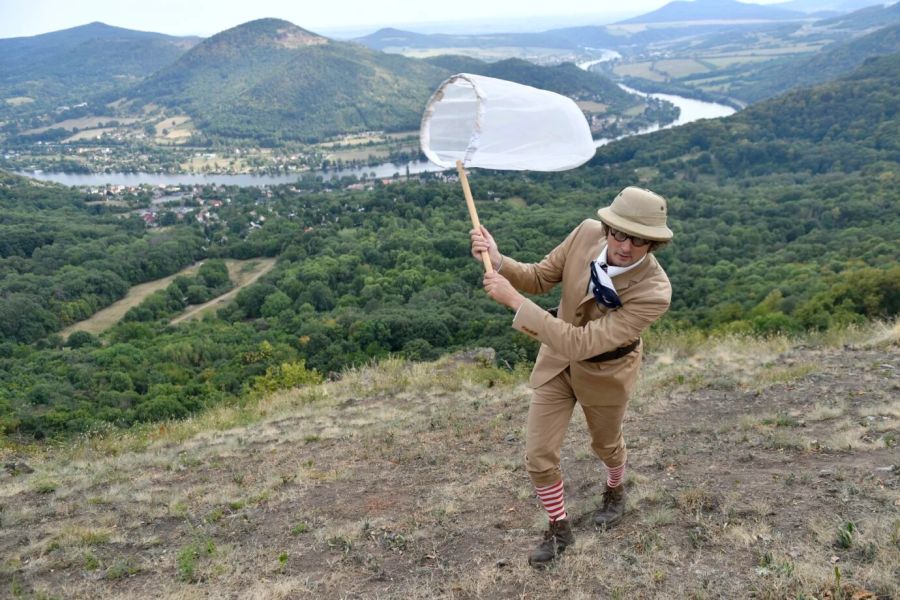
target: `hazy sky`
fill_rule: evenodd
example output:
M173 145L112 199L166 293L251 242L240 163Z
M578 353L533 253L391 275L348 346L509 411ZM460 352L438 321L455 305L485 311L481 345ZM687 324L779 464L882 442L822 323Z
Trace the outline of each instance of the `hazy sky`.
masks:
M601 0L456 0L450 1L428 0L240 0L37 0L0 0L0 38L28 36L64 29L96 21L124 28L178 35L199 35L205 37L256 18L271 17L282 18L304 28L328 35L345 33L349 36L369 33L383 26L407 26L411 24L430 24L413 30L428 32L443 30L465 31L465 22L471 22L472 32L537 30L569 25L607 23L653 10L666 4L668 0L631 0L626 3L614 3ZM782 0L752 0L760 5ZM535 26L534 17L544 17Z

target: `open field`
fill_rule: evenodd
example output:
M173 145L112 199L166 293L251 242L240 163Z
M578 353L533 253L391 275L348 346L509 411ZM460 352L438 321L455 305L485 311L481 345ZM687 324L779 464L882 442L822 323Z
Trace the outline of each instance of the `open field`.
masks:
M326 153L326 159L334 161L338 160L349 161L363 161L367 160L371 157L381 160L386 160L390 152L385 146L373 146L369 147L365 146L363 147L336 150Z
M226 259L225 262L228 269L229 277L234 284L234 288L228 292L203 304L188 307L183 313L171 321L172 326L184 321L202 317L205 314L223 307L232 300L242 288L254 283L261 277L270 271L276 264L276 258L260 258L245 260Z
M84 598L515 598L800 598L873 600L900 596L900 470L896 445L900 435L900 326L890 325L802 340L738 338L704 340L699 336L651 337L642 377L627 418L629 510L620 526L606 532L589 525L603 475L591 453L582 419L576 414L562 453L569 511L576 523L577 542L549 571L534 572L524 559L545 524L522 465L524 425L530 391L524 386L525 371L506 372L480 363L477 356L450 358L428 365L393 360L345 373L339 381L282 392L242 407L220 408L187 421L150 426L40 449L10 448L0 451L7 470L0 474L0 588L12 596Z
M662 81L668 78L675 79L691 75L728 67L736 64L753 63L771 60L772 56L745 55L711 56L699 56L694 58L659 60L617 64L613 69L616 74L624 76L633 76L656 81Z
M448 54L465 56L491 62L514 58L544 62L556 62L573 58L573 51L559 48L529 47L498 47L464 47L430 48L425 49L419 48L393 47L384 49L385 52L402 54L407 57L418 58L426 58Z
M708 67L698 60L687 58L689 59L680 59L662 60L654 62L651 67L653 71L663 73L674 78L682 77L696 73L709 71Z
M246 162L238 158L226 157L217 155L213 157L205 155L195 156L181 163L181 167L188 172L221 171L232 169L237 172L242 172L246 167Z
M621 76L629 76L641 78L653 81L665 81L665 75L654 70L653 69L655 62L639 62L635 63L618 63L614 68L615 74Z
M123 125L127 125L135 122L139 119L133 118L119 118L103 116L99 117L84 117L76 119L69 119L47 126L33 129L23 132L25 134L33 134L42 133L51 129L59 129L72 130L77 129L81 130L90 129L96 129L100 124L107 123L114 120Z
M591 113L606 113L609 109L609 105L597 102L581 100L576 102L579 108L586 112Z
M340 145L349 145L351 146L372 143L379 143L391 141L404 140L414 143L418 141L418 131L406 131L386 134L380 133L350 134L337 139L316 144L317 148L328 149Z
M157 142L162 143L177 143L187 141L192 135L195 129L191 117L183 115L166 118L154 124L155 133Z
M718 56L714 57L704 57L703 61L721 69L738 64L742 64L766 61L772 58L768 56L758 56L735 55L731 56L726 56L722 57Z
M820 50L827 41L803 42L764 35L758 35L754 42L746 44L738 50L729 43L715 47L698 49L689 44L683 45L675 44L667 50L668 57L618 62L613 68L615 73L621 76L632 76L660 82L702 73L709 72L711 77L716 77L717 71L737 65L759 63L783 57L806 53L810 54ZM734 76L729 74L726 78L730 81Z
M191 122L191 118L185 114L177 116L166 118L154 124L157 135L163 135L163 130L167 129L172 130L186 125Z
M315 145L316 148L325 153L325 158L334 161L338 160L347 161L365 161L371 158L379 160L387 160L393 150L401 150L416 153L419 147L418 132L412 131L387 134L379 133L370 133L345 136L339 139L323 142Z
M99 139L104 134L116 131L116 128L98 128L96 129L90 129L82 130L75 134L63 140L63 143L66 143L84 140L95 139Z
M371 157L381 161L389 160L392 149L405 150L414 154L418 151L418 143L410 142L407 146L395 146L389 147L385 145L368 146L340 149L328 152L326 156L329 160L358 161L363 161L367 160Z
M16 106L33 103L35 99L28 97L21 96L17 97L13 97L7 98L3 101L12 106Z

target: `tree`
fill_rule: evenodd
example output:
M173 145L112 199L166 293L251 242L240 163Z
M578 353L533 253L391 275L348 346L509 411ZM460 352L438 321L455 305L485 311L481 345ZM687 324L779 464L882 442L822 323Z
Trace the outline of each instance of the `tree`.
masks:
M206 260L199 269L197 277L206 286L213 289L217 289L227 286L231 284L227 267L224 261L220 259Z
M265 300L261 309L261 316L268 318L276 317L284 311L288 309L292 306L291 298L285 293L279 290L268 296Z

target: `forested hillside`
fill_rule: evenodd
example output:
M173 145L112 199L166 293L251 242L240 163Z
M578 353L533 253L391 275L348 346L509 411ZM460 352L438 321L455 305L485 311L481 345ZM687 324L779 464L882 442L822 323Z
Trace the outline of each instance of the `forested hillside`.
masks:
M424 360L458 348L493 346L502 367L533 358L536 345L510 328L510 312L488 300L480 289L480 266L468 256L468 219L459 186L425 178L421 181L378 186L371 192L300 193L291 187L231 189L219 223L174 227L162 239L203 241L205 258L278 256L278 266L260 282L243 290L217 317L170 327L171 310L139 310L98 338L86 335L65 344L52 336L34 346L7 332L0 348L0 374L9 384L0 389L0 413L6 434L40 436L180 416L220 402L240 403L256 394L320 378L354 364L393 353ZM673 280L673 307L657 328L708 331L790 332L831 327L900 313L900 197L896 192L900 137L897 90L900 79L900 55L871 61L845 79L763 103L729 118L702 122L606 145L587 166L556 174L474 172L470 178L482 221L493 232L504 252L524 261L539 260L579 222L591 217L625 185L642 184L668 196L675 241L658 256ZM35 281L46 243L25 239L4 263L22 283L3 289L3 305L26 284L43 306L55 306L55 287ZM71 196L58 204L75 228L86 213ZM87 269L89 263L62 253L45 266L51 279L70 261ZM7 195L18 198L31 185L10 180ZM267 217L261 229L248 226L259 214ZM539 300L552 307L553 296Z
M603 125L591 127L594 137L618 137L626 133L659 123L670 123L678 118L678 109L669 102L627 93L606 76L584 70L571 63L552 66L539 66L521 59L510 59L493 62L487 62L465 56L453 55L444 55L425 59L430 63L446 69L450 73L469 73L502 79L556 92L580 102L581 109L592 123L594 114L600 119Z
M24 114L39 114L44 111L57 109L61 105L87 102L99 94L121 92L163 66L168 65L197 42L199 38L170 36L156 33L136 31L109 26L102 23L92 23L87 25L31 37L0 39L0 97L7 101L0 103L0 117L8 118ZM91 110L100 110L102 106L92 106Z
M640 115L646 102L625 93L604 76L587 72L570 63L553 67L539 66L517 58L490 64L460 56L442 56L425 61L371 50L361 45L330 40L283 21L268 19L248 23L213 36L139 85L128 96L132 108L156 102L191 115L203 139L255 140L269 147L292 141L314 142L330 136L376 130L409 131L418 128L423 105L440 82L454 73L465 71L503 78L605 106L604 112L636 128L656 121L669 122L674 119L671 106L654 104L649 113L637 119L628 111L637 108Z
M198 232L185 228L149 233L140 217L111 212L108 207L85 203L82 194L61 186L35 183L0 171L0 327L0 340L23 343L35 342L64 327L87 317L124 295L130 286L172 274L201 256L202 239Z
M900 50L900 24L892 24L858 38L834 44L811 56L777 61L761 68L751 68L743 67L734 71L744 71L729 88L729 94L744 101L752 102L773 97L788 90L803 86L809 86L828 81L851 71L864 62L868 58L896 53ZM894 7L895 19L900 19L900 3ZM879 12L883 18L888 9ZM685 78L684 82L689 83L692 78Z
M804 17L802 13L777 6L762 6L757 4L740 2L733 0L695 0L691 1L675 0L654 11L620 22L624 24L635 23L672 23L692 21L735 20L794 20Z
M542 67L521 59L510 59L494 62L487 62L459 55L443 55L427 59L427 62L445 69L451 73L465 72L513 81L556 92L578 100L601 100L607 103L617 112L622 112L635 103L634 95L626 93L607 77L581 69L570 62L551 67Z
M333 41L304 30L288 22L275 19L261 19L227 30L205 40L175 62L146 80L130 93L129 100L139 105L153 102L181 109L191 115L204 133L213 137L261 139L268 146L283 140L315 140L334 135L371 130L409 130L417 127L421 109L430 94L447 73L424 62L372 51L356 44Z
M887 6L878 4L838 17L818 20L814 22L766 23L714 32L696 32L690 36L653 44L653 51L649 44L619 63L604 66L627 84L643 91L669 93L740 106L777 96L793 89L825 83L853 71L867 59L900 52L900 41L897 28L900 23L900 3Z

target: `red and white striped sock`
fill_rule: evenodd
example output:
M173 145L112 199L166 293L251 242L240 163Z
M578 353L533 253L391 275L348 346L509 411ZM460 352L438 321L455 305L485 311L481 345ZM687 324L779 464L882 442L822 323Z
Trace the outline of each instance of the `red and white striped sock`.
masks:
M548 514L550 521L555 522L567 518L564 501L564 496L563 481L561 480L553 485L541 487L536 486L537 495Z
M613 488L618 487L622 482L624 478L625 468L625 463L618 467L610 467L606 465L608 473L607 478L607 488Z

